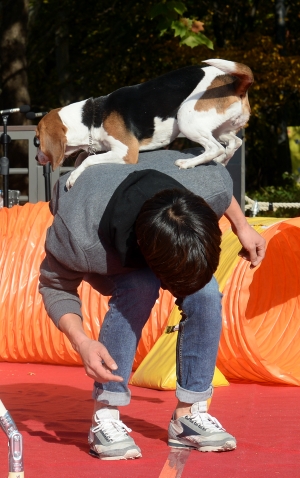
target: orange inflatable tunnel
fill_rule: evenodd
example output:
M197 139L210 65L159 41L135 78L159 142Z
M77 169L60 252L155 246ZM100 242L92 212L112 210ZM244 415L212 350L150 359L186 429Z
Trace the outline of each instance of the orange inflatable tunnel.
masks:
M38 291L39 266L45 255L44 245L47 228L51 225L53 218L49 210L48 203L40 202L39 203L0 209L0 360L14 362L34 362L58 364L81 364L80 358L63 334L56 328L48 316L44 308L41 296ZM137 367L163 332L174 304L174 297L167 291L160 290L160 296L153 309L149 320L144 328L135 359L134 368ZM97 339L100 327L108 307L108 297L103 297L84 281L78 291L81 298L85 332L92 338Z
M259 268L251 270L248 263L236 257L240 246L227 221L223 219L219 222L223 233L221 261L216 275L223 293L223 330L220 343L217 366L227 379L254 381L300 385L299 341L300 337L299 301L300 297L300 218L283 221L253 218L248 221L266 238L268 245L266 257ZM44 245L46 230L51 224L52 219L47 202L0 209L0 360L14 362L35 362L73 365L82 363L68 341L54 326L45 311L38 289L39 266L44 256ZM139 365L163 332L174 304L174 298L167 291L161 291L160 296L144 329L135 360L135 368ZM84 282L79 289L83 310L85 330L90 337L97 338L103 318L108 306L108 298L102 296Z
M257 225L267 242L266 256L260 266L256 269L251 269L245 261L240 260L228 280L223 290L223 329L220 344L217 365L228 380L245 380L300 385L300 365L299 354L300 332L300 218L285 220L266 228L260 225L260 218L256 218L251 221Z

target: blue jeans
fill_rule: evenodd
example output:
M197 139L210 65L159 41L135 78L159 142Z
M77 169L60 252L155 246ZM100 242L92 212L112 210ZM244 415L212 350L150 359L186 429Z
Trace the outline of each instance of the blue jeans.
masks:
M127 405L130 401L130 392L128 388L128 383L137 346L141 335L142 329L148 319L159 293L160 282L149 268L144 268L120 275L108 276L91 275L85 278L96 289L103 295L110 295L109 308L100 331L99 341L104 344L118 365L118 369L115 373L123 377L123 382L94 383L93 399L114 406ZM221 296L216 280L213 278L202 290L177 301L182 314L178 335L176 360L177 376L176 397L183 402L192 403L209 399L213 393L211 383L213 377L221 329Z

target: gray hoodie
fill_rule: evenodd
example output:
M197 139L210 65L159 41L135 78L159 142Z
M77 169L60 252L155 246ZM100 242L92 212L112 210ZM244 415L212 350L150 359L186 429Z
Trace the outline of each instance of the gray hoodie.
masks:
M137 197L141 204L151 196L153 177L157 176L162 185L166 177L166 189L179 184L200 196L210 205L220 219L232 201L232 181L228 172L222 165L213 162L190 169L180 169L173 163L178 159L189 158L201 153L200 148L183 152L164 150L143 153L139 154L139 161L137 165L103 164L88 167L68 192L64 186L69 174L62 176L54 187L53 196L50 206L54 219L52 226L48 229L45 246L46 256L40 267L40 289L48 315L57 324L63 314L74 313L82 317L80 300L76 289L87 274L98 274L102 275L123 273L134 270L123 261L118 247L104 233L101 220L112 211L110 201L116 190L121 192L118 197L118 201L124 196L122 207L124 211L128 210L128 214L122 214L113 225L120 228L119 238L123 236L124 226L133 228L139 206L131 201ZM139 189L134 178L143 175L148 183L144 190ZM129 186L123 194L122 185L129 181ZM157 185L153 184L153 196L157 191ZM156 176L155 172L164 173Z

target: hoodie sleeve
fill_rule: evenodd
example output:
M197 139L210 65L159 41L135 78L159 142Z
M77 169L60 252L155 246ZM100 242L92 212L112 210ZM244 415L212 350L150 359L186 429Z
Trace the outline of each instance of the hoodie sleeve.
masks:
M233 193L233 182L231 177L228 171L224 166L217 162L216 166L217 166L216 170L218 174L219 182L219 191L216 193L211 195L207 201L208 203L216 213L219 219L223 216L225 212L231 204Z
M65 313L72 313L76 314L82 318L81 306L81 302L78 295L77 289L81 282L85 273L89 272L89 266L84 252L79 245L63 222L59 215L56 215L52 226L48 229L45 246L46 256L40 267L39 290L42 296L46 311L57 327L60 319Z

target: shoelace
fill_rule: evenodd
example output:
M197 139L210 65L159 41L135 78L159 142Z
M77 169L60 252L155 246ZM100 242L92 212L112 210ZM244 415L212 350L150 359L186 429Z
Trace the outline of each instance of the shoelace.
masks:
M128 427L120 420L110 418L96 419L97 425L91 429L95 433L101 430L105 434L106 438L110 441L120 441L128 436L127 431L129 434L132 430Z
M199 425L207 430L212 431L225 431L225 430L220 423L216 418L207 413L201 413L197 412L199 413L195 413L188 417L191 421L198 425Z

